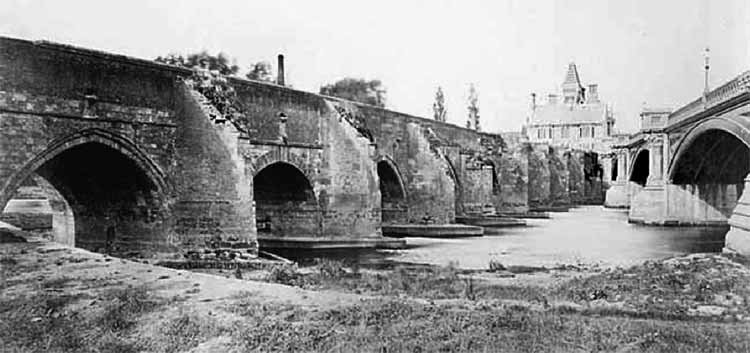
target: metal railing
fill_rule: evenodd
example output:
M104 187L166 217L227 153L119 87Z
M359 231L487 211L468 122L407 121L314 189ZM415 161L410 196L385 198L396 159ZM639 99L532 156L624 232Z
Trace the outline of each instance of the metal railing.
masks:
M707 93L705 97L701 97L675 111L669 115L668 122L669 126L689 118L705 110L718 105L742 94L750 92L750 71L747 71L726 83Z

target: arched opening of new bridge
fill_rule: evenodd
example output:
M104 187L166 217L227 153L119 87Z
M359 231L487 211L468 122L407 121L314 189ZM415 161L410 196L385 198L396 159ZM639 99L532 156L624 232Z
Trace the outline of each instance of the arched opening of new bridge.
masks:
M730 120L715 118L703 122L695 127L683 138L672 160L668 174L667 195L668 217L679 223L701 225L725 225L731 216L744 189L744 180L750 169L750 141L744 127Z
M630 176L629 181L634 183L642 187L646 185L648 178L649 174L649 170L650 158L648 149L642 149L636 156L634 161L632 165L632 171Z
M611 171L610 177L610 181L614 182L617 180L618 174L618 160L616 156L610 159Z
M648 138L635 157L630 173L630 222L669 225L709 226L727 226L728 221L735 211L738 201L744 190L744 181L750 169L750 133L738 117L708 117L680 133L673 133L671 140L676 142L668 159L666 173L662 172L663 168L663 138L655 137Z
M745 72L669 114L665 126L647 126L623 143L615 145L617 178L607 193L606 206L630 206L629 221L657 225L719 226L730 228L725 241L725 249L747 255L750 251L750 180L750 120L750 72ZM628 168L628 155L641 150L649 150L648 172L644 186L636 185L633 193L634 184L626 185L621 182L623 174L630 173L632 182L643 184L644 164L639 162L640 156L633 160L632 168Z

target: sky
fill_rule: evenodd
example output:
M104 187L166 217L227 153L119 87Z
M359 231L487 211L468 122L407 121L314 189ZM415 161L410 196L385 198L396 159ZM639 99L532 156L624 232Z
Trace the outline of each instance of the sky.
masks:
M381 80L387 91L387 108L424 117L432 117L432 105L438 85L444 89L449 122L464 126L467 114L466 105L468 86L473 83L479 92L480 114L484 131L518 131L527 116L532 91L542 97L559 91L569 62L576 62L583 85L598 83L601 99L613 106L619 131L636 130L638 114L643 106L677 108L699 97L704 87L704 48L710 47L710 87L715 87L750 69L750 0L565 0L414 1L410 0L222 1L165 1L1 0L0 5L0 35L33 40L48 40L148 59L169 53L187 53L205 50L229 54L245 72L253 62L266 61L274 63L277 53L285 54L287 82L301 90L317 92L320 86L347 76Z

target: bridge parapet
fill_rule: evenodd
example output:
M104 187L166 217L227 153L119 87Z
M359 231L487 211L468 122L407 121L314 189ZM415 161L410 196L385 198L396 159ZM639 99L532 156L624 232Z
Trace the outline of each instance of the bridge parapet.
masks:
M668 125L675 125L688 120L696 116L703 111L713 108L742 95L750 92L750 71L746 71L737 77L709 92L705 95L678 109L668 116Z

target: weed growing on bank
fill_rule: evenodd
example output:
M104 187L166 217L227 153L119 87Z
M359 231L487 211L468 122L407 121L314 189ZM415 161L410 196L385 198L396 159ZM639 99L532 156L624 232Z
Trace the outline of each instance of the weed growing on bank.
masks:
M166 301L156 298L142 286L110 290L95 299L82 295L68 295L51 292L43 292L31 296L11 298L0 298L0 346L5 347L10 351L54 352L136 352L140 350L135 342L128 336L131 330L142 316L159 308ZM102 306L92 315L85 315L83 311L74 309L74 304L93 299ZM71 280L65 277L46 281L41 284L42 289L59 289Z
M306 271L302 271L293 266L281 265L272 268L266 277L266 281L301 287L308 289L325 289L345 291L360 294L391 296L408 296L429 299L514 299L525 300L545 297L547 294L544 288L536 286L488 286L481 281L471 277L472 272L459 269L455 263L444 266L398 266L388 271L361 271L357 268L348 267L342 261L326 259L317 261L315 265Z
M612 269L570 279L555 285L541 286L533 284L499 284L475 278L477 271L464 271L452 266L398 266L388 271L363 271L350 269L340 261L326 260L304 272L290 266L273 272L270 281L312 289L328 289L369 295L400 296L428 299L515 300L538 304L546 308L563 304L579 312L594 315L617 316L666 320L704 320L741 321L750 319L750 268L727 255L702 255L647 262L627 269ZM550 271L534 267L506 266L499 263L490 263L492 273L509 272L518 273Z
M630 348L634 351L653 352L679 351L684 352L723 352L744 351L750 347L746 334L748 326L694 322L669 322L561 314L557 312L538 311L522 306L469 306L424 305L405 300L384 299L368 301L359 305L323 311L309 311L291 306L270 306L253 304L251 294L230 310L243 317L244 326L229 333L246 351L369 352L501 351L524 352L550 351L561 352L594 351L619 351Z

